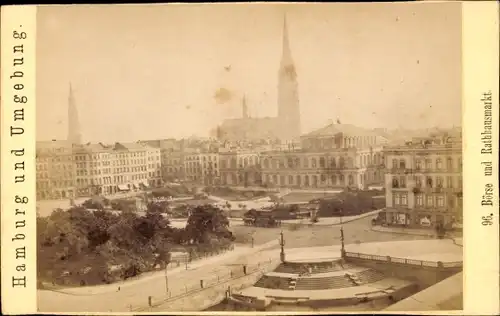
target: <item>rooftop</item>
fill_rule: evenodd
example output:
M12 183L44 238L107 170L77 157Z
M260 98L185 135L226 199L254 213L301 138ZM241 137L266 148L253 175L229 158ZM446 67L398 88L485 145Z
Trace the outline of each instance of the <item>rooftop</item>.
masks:
M311 132L304 135L301 137L312 137L333 136L339 134L343 134L349 136L374 136L383 137L382 135L374 131L363 128L350 124L336 124L332 123L324 127Z

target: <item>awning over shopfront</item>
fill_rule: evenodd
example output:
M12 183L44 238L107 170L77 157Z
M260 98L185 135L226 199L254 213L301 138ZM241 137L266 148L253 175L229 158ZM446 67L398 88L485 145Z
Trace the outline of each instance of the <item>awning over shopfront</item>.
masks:
M118 184L118 189L121 191L128 191L130 190L128 186L124 184L120 184L119 186Z
M148 188L149 186L148 182L146 180L142 180L144 181L140 182L140 186L141 185L145 187Z
M135 183L133 183L132 186L134 189L138 189L140 187Z

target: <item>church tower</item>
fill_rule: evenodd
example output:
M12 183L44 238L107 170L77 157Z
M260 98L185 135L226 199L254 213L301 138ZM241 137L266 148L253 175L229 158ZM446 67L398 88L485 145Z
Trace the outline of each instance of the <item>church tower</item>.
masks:
M299 103L297 75L296 70L292 56L289 41L286 14L284 17L283 33L282 54L278 77L278 116L282 126L283 135L282 136L283 140L289 141L299 138L301 134L300 111Z
M68 107L68 141L73 145L77 145L81 144L81 138L80 127L77 108L76 105L71 84L70 84L69 88Z

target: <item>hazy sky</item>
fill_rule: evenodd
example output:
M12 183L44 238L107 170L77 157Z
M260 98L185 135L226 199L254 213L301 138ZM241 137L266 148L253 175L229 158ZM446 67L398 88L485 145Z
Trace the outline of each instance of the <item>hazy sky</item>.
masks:
M368 127L405 127L412 128L459 125L461 120L461 7L459 3L357 3L353 4L266 4L111 6L94 6L40 7L38 12L37 45L37 135L39 140L67 138L67 102L70 81L73 87L80 117L83 140L111 142L174 137L205 136L211 128L224 119L241 115L241 97L245 93L251 116L275 116L277 112L277 74L281 54L283 17L286 11L292 54L297 68L303 133L324 126L329 119L339 119L343 122ZM220 87L231 91L231 100L221 104L213 97Z

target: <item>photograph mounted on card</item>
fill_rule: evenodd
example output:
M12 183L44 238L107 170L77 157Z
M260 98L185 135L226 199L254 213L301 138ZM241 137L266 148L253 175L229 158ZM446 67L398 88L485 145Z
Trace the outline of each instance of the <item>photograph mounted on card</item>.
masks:
M461 4L387 4L344 5L206 5L41 7L38 13L38 108L37 159L39 311L47 312L291 311L366 311L422 309L412 297L430 291L441 294L422 304L437 309L462 309L462 229L461 46Z

